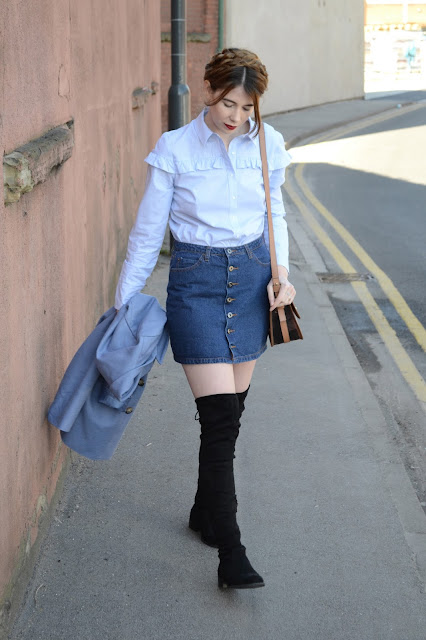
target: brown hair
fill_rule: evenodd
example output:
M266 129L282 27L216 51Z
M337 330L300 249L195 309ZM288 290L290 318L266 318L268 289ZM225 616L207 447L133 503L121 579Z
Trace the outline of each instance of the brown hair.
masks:
M258 134L261 121L259 109L259 99L267 89L268 83L268 75L265 67L257 55L245 49L233 48L226 48L213 56L205 68L204 80L209 81L212 92L221 91L219 95L206 106L213 106L222 100L228 92L241 85L253 101L254 107L254 118L256 135Z

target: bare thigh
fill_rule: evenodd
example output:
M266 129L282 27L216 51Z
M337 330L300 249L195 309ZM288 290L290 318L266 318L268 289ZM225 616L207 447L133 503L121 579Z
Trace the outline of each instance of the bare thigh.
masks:
M210 395L225 393L233 393L245 391L250 384L256 361L257 360L250 361L233 365L221 363L186 365L182 365L192 391L194 398Z

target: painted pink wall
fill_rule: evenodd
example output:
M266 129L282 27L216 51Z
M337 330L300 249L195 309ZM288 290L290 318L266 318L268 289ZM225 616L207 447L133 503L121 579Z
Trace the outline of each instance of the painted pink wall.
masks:
M75 144L71 158L15 204L0 207L0 370L0 458L0 594L4 593L17 566L27 555L37 535L39 518L53 494L66 453L54 428L47 424L45 416L67 364L102 312L113 304L113 295L129 232L144 187L145 169L143 160L160 134L160 94L149 98L144 107L132 110L132 90L160 81L160 4L155 0L30 0L7 0L0 9L2 40L0 56L4 67L0 88L0 137L3 153L8 153L58 125L74 119Z

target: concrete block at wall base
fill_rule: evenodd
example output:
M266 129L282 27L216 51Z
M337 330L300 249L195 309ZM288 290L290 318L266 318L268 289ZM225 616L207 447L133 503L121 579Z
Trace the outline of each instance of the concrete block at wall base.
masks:
M54 128L39 138L35 139L4 156L3 161L4 191L4 203L7 205L18 201L22 194L32 190L37 183L45 182L53 168L64 163L71 155L74 144L73 123L71 122Z

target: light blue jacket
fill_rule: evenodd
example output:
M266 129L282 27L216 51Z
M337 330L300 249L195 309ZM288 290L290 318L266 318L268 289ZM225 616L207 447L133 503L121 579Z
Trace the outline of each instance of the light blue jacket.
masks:
M137 293L116 313L114 306L104 313L95 328L78 350L67 369L48 413L48 421L60 430L63 442L70 448L91 459L110 459L144 390L148 374L155 360L162 363L168 344L168 336L165 312L154 297Z

